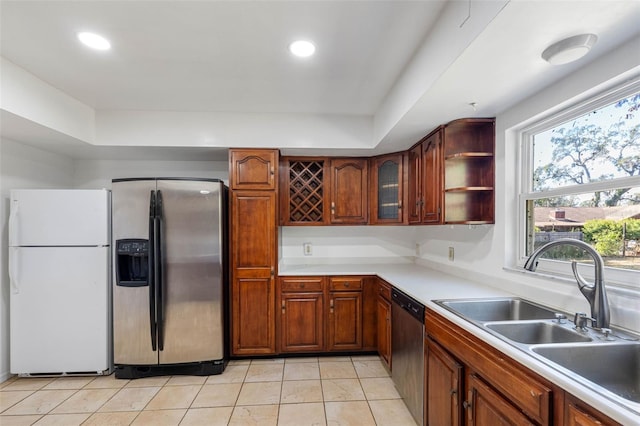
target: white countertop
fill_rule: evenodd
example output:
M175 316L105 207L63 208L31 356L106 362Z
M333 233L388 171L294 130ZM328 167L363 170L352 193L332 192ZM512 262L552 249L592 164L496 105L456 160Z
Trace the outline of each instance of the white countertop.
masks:
M320 265L283 265L279 271L280 276L342 275L376 275L395 287L411 296L456 324L540 375L617 421L624 425L640 425L640 404L614 399L600 393L538 360L528 353L509 344L490 334L474 324L463 319L434 303L433 300L463 298L520 296L516 293L510 293L415 264L405 263L401 264L352 264Z

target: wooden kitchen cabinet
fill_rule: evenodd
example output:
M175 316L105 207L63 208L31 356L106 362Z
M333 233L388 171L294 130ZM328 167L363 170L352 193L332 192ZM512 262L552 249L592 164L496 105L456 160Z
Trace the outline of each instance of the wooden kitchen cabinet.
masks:
M328 222L329 214L329 202L327 202L327 188L329 160L325 158L309 157L283 157L281 161L281 175L282 182L281 186L280 219L282 225L322 225Z
M362 349L362 307L363 297L362 293L363 283L363 278L359 277L329 277L329 283L328 324L328 333L327 351L349 351Z
M442 127L439 127L424 138L408 151L408 224L442 224Z
M442 347L449 356L464 367L465 398L462 403L465 410L465 424L474 425L503 424L526 425L530 424L541 425L550 425L553 421L552 403L553 397L552 386L544 380L477 338L461 329L435 312L427 308L425 315L425 326L430 348L432 341ZM434 391L434 398L442 398L442 391L427 387L425 402L428 415L432 409L441 409L431 398ZM428 376L432 373L428 368L425 374L426 384L433 380ZM446 370L433 374L447 376Z
M405 196L406 181L405 176L406 167L404 163L407 156L402 153L396 153L375 157L370 159L370 164L369 168L370 174L370 205L369 209L370 215L370 224L401 224L405 222L405 207L407 203Z
M459 362L431 338L426 338L424 346L425 350L425 373L426 377L425 384L425 412L424 416L427 425L441 425L460 426L464 424L463 408L464 396L463 377L465 368Z
M329 195L330 211L330 224L366 224L368 219L368 163L366 159L360 158L330 158L330 191Z
M378 279L377 314L376 323L377 321L377 349L378 353L389 370L392 368L391 345L391 323L392 319L391 315L392 311L391 306L391 286L382 280Z
M271 191L232 191L231 200L231 270L232 354L238 355L275 354L275 281L277 249L277 233L275 220L276 194Z
M274 150L230 150L230 241L229 246L230 268L231 354L235 356L260 355L276 354L276 322L275 312L276 292L275 279L277 272L277 189L275 177L271 178L270 167L277 164L278 153ZM253 167L258 168L257 172L252 171Z
M442 210L442 153L441 149L442 143L441 130L437 130L429 135L422 143L422 152L423 173L422 177L423 189L422 219L421 222L425 224L440 224L442 220L441 212Z
M565 399L564 422L564 426L619 426L619 423L613 421L606 416L583 403L581 401L569 394L566 394Z
M444 154L444 187L445 223L477 224L494 223L494 163L495 141L495 119L489 118L455 120L444 127L443 146Z
M324 334L324 279L316 277L292 278L280 278L280 326L279 331L280 351L284 353L297 352L319 352L324 350L325 343Z
M528 418L475 374L468 376L468 399L463 403L467 412L467 425L472 426L498 425L511 426L536 426Z
M280 204L281 225L318 225L341 224L366 224L368 219L368 159L357 158L295 157L284 157L281 166L282 183L283 189Z
M375 349L375 305L370 301L371 307L364 303L365 295L375 294L373 278L356 276L342 277L311 277L307 276L295 277L287 276L279 278L279 294L278 299L280 312L278 324L278 333L279 349L281 353L337 352L370 351ZM366 317L370 329L362 325Z
M265 149L234 149L230 151L230 190L275 190L276 186L276 172L278 165L278 155L277 150Z

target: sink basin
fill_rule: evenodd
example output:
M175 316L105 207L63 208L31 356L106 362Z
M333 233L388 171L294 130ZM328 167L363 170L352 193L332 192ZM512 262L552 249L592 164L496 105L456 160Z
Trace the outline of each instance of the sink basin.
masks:
M485 326L489 329L509 339L520 343L529 344L562 343L577 342L589 342L593 340L589 337L585 336L558 325L547 322L531 322L527 323L508 323L486 324Z
M594 344L573 346L566 345L560 346L547 346L533 347L532 351L590 381L625 399L640 403L640 344Z
M555 316L555 312L530 302L517 298L507 298L503 299L476 299L436 301L442 306L470 320L481 322L496 321L531 320L542 319L553 319Z

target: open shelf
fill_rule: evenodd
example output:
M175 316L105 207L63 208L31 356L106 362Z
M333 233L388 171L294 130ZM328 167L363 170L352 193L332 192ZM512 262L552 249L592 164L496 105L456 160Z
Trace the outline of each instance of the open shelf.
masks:
M445 160L466 159L479 158L493 157L495 155L491 152L459 152L461 153L456 153L450 154L445 157Z
M464 186L462 187L445 188L445 192L458 192L477 191L491 191L495 188L491 187L485 186Z

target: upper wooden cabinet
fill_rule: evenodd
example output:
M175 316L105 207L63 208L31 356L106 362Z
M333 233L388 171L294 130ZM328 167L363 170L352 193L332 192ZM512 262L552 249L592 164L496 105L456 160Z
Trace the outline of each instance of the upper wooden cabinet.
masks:
M329 197L331 214L330 222L333 224L366 224L368 216L368 163L366 159L356 158L335 158L330 160L330 178L331 188Z
M282 193L280 203L281 225L315 225L338 224L366 224L368 216L368 164L366 159L354 158L293 157L283 157L281 164Z
M440 127L431 133L408 151L409 160L408 171L408 190L409 196L408 205L408 224L442 224L442 149L442 128Z
M281 185L280 216L282 225L320 225L325 224L329 215L328 204L326 200L329 161L325 158L309 157L283 157L281 161Z
M278 154L276 150L267 149L263 150L259 149L234 149L230 151L230 189L235 190L245 189L252 190L276 190L276 179L275 175L278 164Z
M453 121L434 130L407 151L369 158L285 157L280 165L281 184L280 215L282 225L383 224L494 224L494 180L495 118L472 118Z
M494 223L494 167L495 133L495 119L460 119L447 124L444 129L443 145L444 167L444 183L445 223L456 223L471 224Z
M370 177L370 210L370 224L401 224L405 222L406 213L405 187L406 189L405 175L406 167L404 163L407 155L400 153L385 155L371 158L369 167Z
M422 223L429 224L440 224L442 221L442 153L442 131L439 130L429 135L422 143L422 162L423 166L422 180L423 186Z

